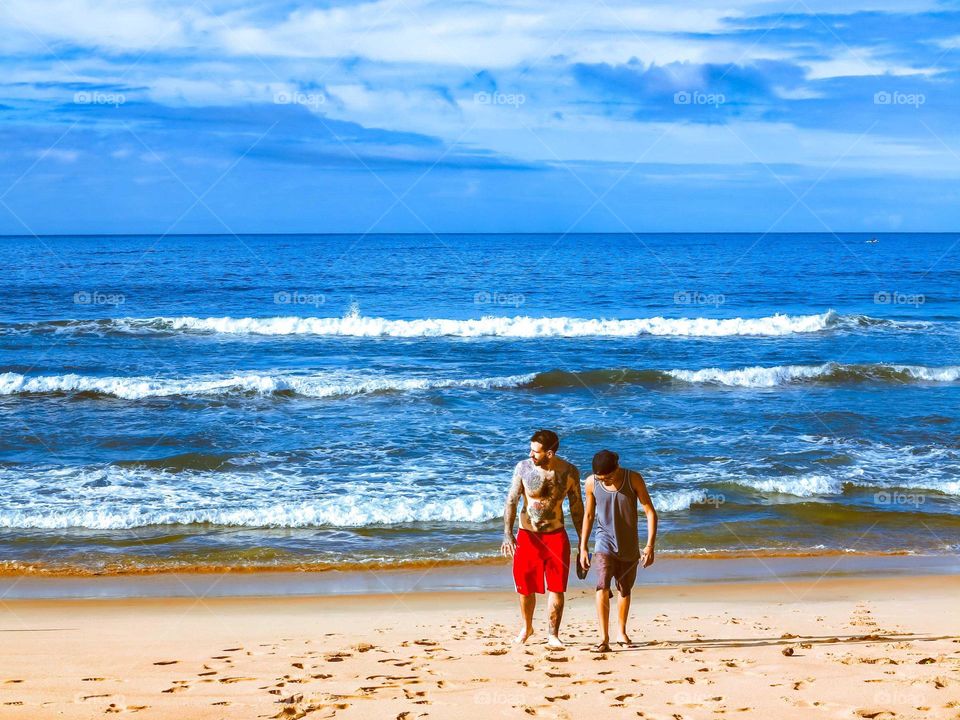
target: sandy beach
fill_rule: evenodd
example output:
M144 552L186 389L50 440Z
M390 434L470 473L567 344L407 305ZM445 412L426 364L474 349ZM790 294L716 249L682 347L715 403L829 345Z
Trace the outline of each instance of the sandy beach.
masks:
M631 626L635 645L601 655L588 652L596 633L592 590L578 586L568 595L563 634L568 649L549 652L545 646L545 603L537 608L538 635L525 647L510 645L519 621L515 595L509 592L438 592L340 596L5 600L0 603L0 718L88 718L130 713L145 718L459 718L524 717L767 718L960 718L960 629L956 614L960 577L927 575L918 577L792 579L785 581L640 586L635 590Z

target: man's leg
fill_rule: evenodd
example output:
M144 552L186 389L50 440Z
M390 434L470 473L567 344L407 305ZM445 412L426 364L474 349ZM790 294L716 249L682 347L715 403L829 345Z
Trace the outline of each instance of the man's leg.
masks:
M517 538L517 547L514 555L513 572L516 588L520 596L520 607L524 626L513 641L517 643L524 643L534 633L533 626L533 618L536 605L536 592L543 592L542 582L542 572L536 551L532 544L534 540L528 531L520 529Z
M596 597L596 604L601 640L594 650L600 652L610 651L609 640L610 584L612 579L611 574L613 570L612 559L608 554L595 552L593 556L594 560L593 565L597 574Z
M632 642L627 632L627 623L631 600L631 592L636 580L638 561L634 561L618 566L617 588L619 593L618 606L618 614L620 641L627 644Z
M551 635L559 637L559 630L562 619L565 601L564 593L560 592L549 592L548 613L549 611L549 631Z
M621 641L627 644L631 644L631 640L628 635L626 627L631 601L631 595L627 594L626 596L620 595L618 601L618 609L619 631Z
M529 594L520 596L520 607L524 623L524 627L516 638L516 642L523 643L534 633L533 624L533 620L536 603L536 594L532 592Z
M605 589L596 591L596 605L600 631L601 639L601 645L609 645L609 631L608 633L610 604L609 601L609 592Z
M564 604L564 594L567 588L570 560L570 544L565 530L560 530L542 535L545 585L548 592L549 633L547 643L548 647L555 649L562 649L563 645L559 638L559 630L562 619Z

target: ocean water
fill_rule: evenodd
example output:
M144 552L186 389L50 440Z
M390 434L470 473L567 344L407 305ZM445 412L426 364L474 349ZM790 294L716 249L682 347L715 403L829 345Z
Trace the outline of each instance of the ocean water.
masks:
M706 556L851 552L941 554L957 552L960 507L960 234L813 234L503 235L143 236L0 238L4 276L0 323L0 567L9 571L102 573L177 569L370 567L481 561L498 556L504 497L514 464L526 455L529 435L541 426L561 435L561 454L587 471L593 452L608 447L645 476L661 518L660 553Z

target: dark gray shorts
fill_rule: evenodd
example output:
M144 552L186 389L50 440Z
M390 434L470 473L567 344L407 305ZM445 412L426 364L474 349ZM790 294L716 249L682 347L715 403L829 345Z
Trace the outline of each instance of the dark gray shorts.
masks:
M593 554L592 564L597 572L597 590L607 590L612 597L611 582L614 582L620 595L624 597L629 596L636 579L637 571L640 559L631 561L621 560L610 554L601 552Z

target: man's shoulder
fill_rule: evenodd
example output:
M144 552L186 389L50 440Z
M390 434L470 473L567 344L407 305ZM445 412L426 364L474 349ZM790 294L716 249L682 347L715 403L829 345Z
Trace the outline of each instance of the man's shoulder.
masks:
M561 457L557 457L554 459L560 463L558 469L561 474L568 477L572 475L579 477L579 469L571 462Z
M514 476L520 476L521 478L530 476L532 472L535 472L535 467L532 460L529 457L516 463L514 470Z

